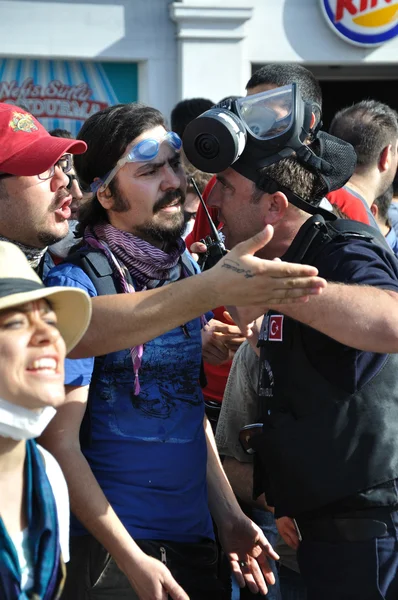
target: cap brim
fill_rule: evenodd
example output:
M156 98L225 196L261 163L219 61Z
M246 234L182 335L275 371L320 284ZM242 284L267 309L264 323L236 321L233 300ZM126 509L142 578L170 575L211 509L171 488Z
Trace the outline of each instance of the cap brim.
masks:
M33 301L41 299L48 299L57 316L57 326L65 342L68 354L77 344L83 336L89 324L91 315L91 301L87 293L82 290L76 288L54 287L50 287L31 291L9 295L0 299L0 310L4 310Z
M52 166L66 153L77 154L81 154L85 152L87 148L86 142L79 140L74 140L66 138L58 138L49 135L38 139L17 152L12 157L1 163L1 171L12 175L21 176L31 176L43 173Z

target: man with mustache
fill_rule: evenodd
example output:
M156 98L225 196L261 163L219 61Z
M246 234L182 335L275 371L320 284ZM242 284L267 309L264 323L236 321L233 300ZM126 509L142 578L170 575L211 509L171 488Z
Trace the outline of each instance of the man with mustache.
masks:
M94 305L101 300L108 301L111 313L97 323L99 343L92 354L109 343L111 348L96 359L69 361L66 378L68 400L53 427L46 432L43 443L54 451L64 470L71 495L71 507L76 518L72 521L71 562L63 600L125 599L162 600L168 595L175 600L222 600L229 596L217 576L217 553L209 507L216 522L221 540L240 583L264 594L273 579L265 555L276 556L260 530L241 512L219 462L211 429L205 418L200 382L201 352L201 328L206 318L182 316L193 301L186 297L181 284L209 281L202 291L198 288L198 299L205 293L210 299L205 310L219 303L213 295L219 279L225 282L233 274L249 294L254 274L234 251L224 269L222 260L212 273L189 277L198 272L180 237L185 227L183 210L186 180L180 161L181 140L176 133L166 131L164 117L155 109L137 104L111 106L87 119L79 135L89 146L83 161L74 161L79 180L94 193L92 199L81 209L79 234L83 236L84 246L51 272L46 283L78 287L88 290ZM145 338L136 342L129 325L130 316L118 310L119 301L129 301L147 298L142 315L147 322ZM158 310L150 320L155 292L163 290L173 294L174 311ZM124 346L115 328L130 336ZM153 335L151 321L164 328ZM137 317L131 329L142 327ZM258 249L251 240L249 253Z
M20 247L32 266L43 277L53 265L50 254L46 252L48 246L64 238L68 232L68 220L71 215L72 194L68 188L69 180L68 174L73 167L71 155L84 152L87 146L84 142L71 139L53 138L33 116L16 106L0 102L0 240L11 241Z

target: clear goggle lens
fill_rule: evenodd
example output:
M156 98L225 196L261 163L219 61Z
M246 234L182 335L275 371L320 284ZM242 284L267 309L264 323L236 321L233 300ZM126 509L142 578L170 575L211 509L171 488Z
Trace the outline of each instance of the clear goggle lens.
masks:
M288 131L292 124L293 120L294 93L291 85L279 88L239 99L236 103L239 115L252 135L260 140L268 140L279 136Z

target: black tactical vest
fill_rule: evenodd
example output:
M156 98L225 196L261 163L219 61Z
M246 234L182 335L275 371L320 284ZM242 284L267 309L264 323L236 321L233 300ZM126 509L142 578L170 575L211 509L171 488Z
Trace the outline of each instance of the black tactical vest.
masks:
M260 419L264 424L264 433L251 439L256 452L254 488L255 497L264 491L268 502L276 507L279 515L296 516L303 512L313 511L380 484L398 478L398 354L386 355L382 368L359 392L349 393L324 378L307 359L301 336L306 326L285 316L270 312L264 318L259 340L260 356L259 397ZM340 220L329 224L317 216L309 220L293 242L287 259L310 264L325 244L332 243L336 237L349 239L359 237L384 245L377 231L356 222Z

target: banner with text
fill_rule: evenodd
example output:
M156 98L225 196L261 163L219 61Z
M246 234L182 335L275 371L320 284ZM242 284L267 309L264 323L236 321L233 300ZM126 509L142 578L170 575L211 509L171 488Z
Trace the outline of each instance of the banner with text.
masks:
M0 101L18 105L32 113L48 130L57 128L66 129L76 136L84 121L91 115L108 106L121 102L130 102L138 100L137 67L136 63L105 63L80 61L13 59L0 59Z

